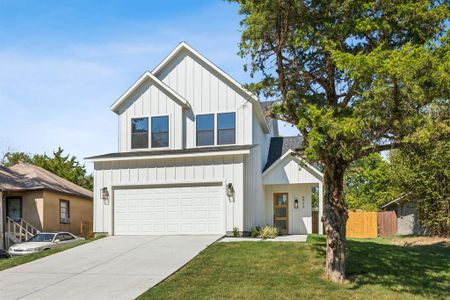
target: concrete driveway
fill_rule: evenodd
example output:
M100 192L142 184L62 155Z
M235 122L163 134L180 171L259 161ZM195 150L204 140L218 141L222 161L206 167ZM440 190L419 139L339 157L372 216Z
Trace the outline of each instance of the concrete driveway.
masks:
M209 245L217 240L221 236L115 236L105 238L19 266L0 272L0 299L111 299L133 299L161 281L179 269Z

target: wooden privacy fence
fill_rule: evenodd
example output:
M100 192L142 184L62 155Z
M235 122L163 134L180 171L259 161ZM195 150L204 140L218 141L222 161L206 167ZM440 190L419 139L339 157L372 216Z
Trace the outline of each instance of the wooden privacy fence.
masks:
M93 229L93 222L91 221L81 221L80 234L80 235L86 239L89 239L93 237L94 236Z
M319 212L317 211L312 211L312 233L319 233Z
M397 217L394 211L389 211L387 212L349 212L349 216L346 227L347 237L358 238L375 238L381 236L389 236L397 234Z
M397 216L395 211L386 211L384 212L378 212L378 236L383 237L388 236L392 236L397 234L398 226L397 220Z

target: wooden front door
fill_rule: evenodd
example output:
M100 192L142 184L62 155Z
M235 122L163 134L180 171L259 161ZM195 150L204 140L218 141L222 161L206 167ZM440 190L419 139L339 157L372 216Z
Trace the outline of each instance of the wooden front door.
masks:
M274 226L278 228L279 229L281 234L287 234L288 232L288 193L274 193L273 198L273 212L274 212L273 216Z

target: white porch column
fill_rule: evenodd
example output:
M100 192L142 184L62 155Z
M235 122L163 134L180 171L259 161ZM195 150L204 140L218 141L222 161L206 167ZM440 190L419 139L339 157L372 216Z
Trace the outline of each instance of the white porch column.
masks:
M318 213L319 225L318 223L319 234L323 234L323 224L321 220L322 220L323 212L323 183L321 182L319 182L319 215Z

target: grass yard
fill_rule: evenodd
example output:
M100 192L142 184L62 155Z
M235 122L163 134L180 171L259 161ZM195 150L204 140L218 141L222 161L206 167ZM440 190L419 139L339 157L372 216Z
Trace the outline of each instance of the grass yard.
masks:
M53 254L67 250L71 248L79 246L93 241L103 237L104 236L100 236L95 238L87 240L84 240L67 245L54 248L49 250L31 254L20 256L13 257L9 259L0 260L0 271L20 265L26 263L48 256Z
M372 240L354 239L348 241L350 256L348 266L349 283L337 284L327 281L323 276L325 249L325 239L317 235L308 236L307 243L260 242L216 243L206 249L198 256L178 272L142 295L139 299L197 299L214 298L249 299L370 299L450 299L450 246L446 244L406 247L393 244L391 239L376 239Z

